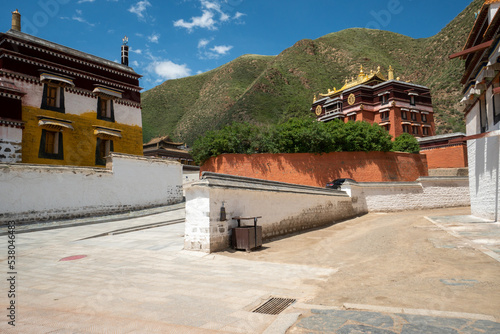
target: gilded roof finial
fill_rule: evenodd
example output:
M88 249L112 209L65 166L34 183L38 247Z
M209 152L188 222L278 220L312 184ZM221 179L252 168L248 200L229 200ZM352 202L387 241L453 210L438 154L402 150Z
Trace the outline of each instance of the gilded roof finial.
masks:
M316 94L315 94L313 99L313 103L316 102L317 98L316 99Z
M391 65L389 66L388 75L388 80L394 80L394 71Z
M377 73L381 72L380 71L380 66L378 66L377 69Z

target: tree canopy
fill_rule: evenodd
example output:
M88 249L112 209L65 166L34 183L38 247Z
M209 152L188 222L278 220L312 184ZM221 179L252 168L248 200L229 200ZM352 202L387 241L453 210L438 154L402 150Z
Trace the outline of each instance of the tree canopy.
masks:
M192 154L197 163L202 164L211 157L226 153L323 153L345 151L393 151L418 152L418 143L414 137L407 134L400 140L396 139L394 143L391 141L392 137L385 129L377 124L371 124L367 122L349 122L345 123L339 120L335 120L327 123L319 122L312 118L306 117L302 118L292 118L283 123L272 126L261 127L247 123L233 123L224 127L220 130L207 132L205 136L199 138L193 143ZM406 136L413 138L414 142Z

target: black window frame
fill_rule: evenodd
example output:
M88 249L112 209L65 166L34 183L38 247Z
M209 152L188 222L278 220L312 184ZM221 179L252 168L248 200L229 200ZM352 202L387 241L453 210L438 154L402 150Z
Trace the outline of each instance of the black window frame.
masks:
M61 113L65 113L65 106L64 91L64 87L57 85L49 83L44 83L42 99L41 106L40 108L45 110L49 110ZM47 101L48 95L48 87L50 86L55 87L59 89L59 106L55 107L48 105Z
M479 113L480 129L480 133L483 133L487 131L488 129L488 118L486 106L486 98L484 97L479 99ZM483 113L484 115L484 123L483 120Z
M492 101L493 111L494 125L496 125L500 120L500 94L493 94L493 91L492 94ZM493 84L493 88L497 88L499 84L495 84L494 86ZM496 99L499 99L498 104L496 103L495 102Z
M411 106L415 106L416 104L416 99L415 95L410 95L410 104Z
M101 149L100 151L102 141L109 141L110 143L110 153L113 152L114 152L114 147L113 140L109 139L103 139L98 137L96 142L95 159L95 164L98 165L104 166L106 165L106 161L105 157L102 157L101 159Z
M112 122L114 123L115 121L114 110L114 103L113 99L104 98L100 96L98 96L97 105L97 119ZM110 113L110 117L103 116L102 113L101 103L102 99L109 101Z
M52 131L44 129L42 129L41 139L40 141L39 152L38 157L41 158L45 159L64 160L63 141L63 133L60 131ZM58 153L47 153L45 150L47 134L47 132L55 132L58 136Z

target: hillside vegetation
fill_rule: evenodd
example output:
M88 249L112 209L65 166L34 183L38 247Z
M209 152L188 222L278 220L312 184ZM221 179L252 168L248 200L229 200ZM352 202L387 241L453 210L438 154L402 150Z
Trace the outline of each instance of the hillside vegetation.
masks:
M423 39L415 39L391 32L358 28L349 29L329 34L314 40L302 40L275 56L244 55L214 70L201 74L180 79L166 81L142 94L143 116L143 130L145 143L157 135L167 135L191 145L195 140L210 130L220 129L233 121L246 122L264 126L281 122L295 116L309 115L313 96L335 87L340 88L346 78L357 75L361 64L367 70L381 68L385 74L390 64L395 69L395 75L403 80L427 86L431 89L438 133L464 131L464 123L460 105L461 93L460 77L463 71L463 61L459 59L449 60L447 56L462 49L474 21L474 12L479 9L483 1L474 0L469 6L435 36Z

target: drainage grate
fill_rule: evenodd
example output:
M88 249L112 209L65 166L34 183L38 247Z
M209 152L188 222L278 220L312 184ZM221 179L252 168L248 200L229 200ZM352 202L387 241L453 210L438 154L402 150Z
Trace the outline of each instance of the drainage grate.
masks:
M280 313L296 301L296 299L282 298L278 298L272 297L274 298L271 298L263 304L259 306L251 312L265 314L276 315Z

